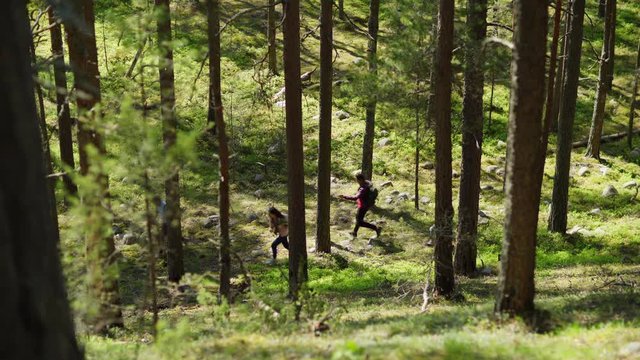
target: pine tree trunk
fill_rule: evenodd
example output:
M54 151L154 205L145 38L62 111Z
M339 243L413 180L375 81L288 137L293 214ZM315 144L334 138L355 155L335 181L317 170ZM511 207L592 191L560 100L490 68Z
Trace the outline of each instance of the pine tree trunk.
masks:
M341 20L345 20L346 18L344 10L344 0L338 0L338 3L339 17Z
M484 77L483 65L484 61L484 54L482 50L482 44L486 36L487 24L487 0L468 0L467 5L467 41L465 53L465 76L463 106L462 145L462 166L459 198L457 243L454 266L457 274L472 275L476 270L477 244L477 221L478 217L483 128L483 99Z
M440 295L445 296L451 295L454 289L453 248L452 165L451 119L452 61L453 42L454 0L439 0L437 45L434 66L434 84L435 92L432 106L435 123L436 183L435 225L436 229L435 256L435 292Z
M600 149L602 132L604 121L604 113L607 94L611 89L612 68L613 56L612 52L615 42L615 32L616 0L606 0L604 34L602 52L600 58L599 76L594 104L594 108L587 147L586 156L598 159L600 159Z
M563 93L557 141L556 162L552 201L548 227L550 231L564 233L567 226L567 216L569 175L571 160L573 129L576 107L578 83L580 68L585 0L574 0L572 7L572 13L569 33L570 35L567 54L566 73L563 86Z
M106 149L101 135L90 126L96 121L95 106L101 100L97 50L95 35L95 21L93 0L70 0L70 12L80 21L66 20L65 25L70 61L74 76L74 88L85 95L76 97L76 105L79 113L78 140L80 160L80 169L83 176L95 176L94 180L98 187L98 192L85 195L83 199L84 205L90 211L86 237L86 248L88 268L89 296L98 308L87 320L93 331L97 333L104 333L110 328L123 326L117 275L110 270L115 265L115 247L111 231L109 202L108 177L103 173L99 164L95 164L96 169L90 172L91 163L87 153L87 146L92 145L102 156L106 156Z
M286 112L287 165L288 175L288 194L289 238L290 245L289 254L289 291L292 298L297 298L299 291L308 278L306 242L304 190L304 158L302 133L302 86L300 78L300 5L299 0L288 0L283 6L285 19L283 26L284 48L284 64Z
M607 72L608 76L605 83L608 91L611 91L613 86L615 55L616 33L617 11L617 0L610 0L613 1L611 12L611 17L609 47L609 57L607 63L608 67Z
M572 0L568 0L563 22L561 49L561 55L559 60L558 58L558 63L557 78L554 85L552 106L551 123L551 132L557 133L558 129L559 117L562 100L562 92L565 76L565 68L568 51L568 43L570 16L569 11L571 6Z
M375 89L366 103L366 108L365 129L363 147L362 168L362 172L367 179L372 179L373 171L373 151L375 131L375 120L377 100L377 95ZM372 74L372 78L376 81L377 71L377 43L379 24L379 10L380 0L370 0L370 10L368 24L368 30L369 38L367 51L369 67L369 73ZM375 84L371 86L375 88Z
M219 33L220 27L220 13L219 0L207 0L208 20L209 60L209 74L213 97L212 101L215 115L215 124L217 129L219 168L219 183L220 241L219 257L220 265L220 277L219 300L231 301L230 281L231 273L229 224L229 159L228 140L226 135L221 92L221 69L220 62L221 58Z
M267 35L268 41L268 67L271 74L277 75L278 73L277 57L276 34L277 29L276 26L275 0L269 0L268 17L267 21L268 25Z
M40 145L42 149L43 159L45 167L45 172L47 176L53 173L53 168L48 131L46 121L46 115L43 92L39 82L37 80L34 84L36 98L39 111L37 118L40 130L40 137L42 141ZM49 209L50 209L50 214L55 230L58 234L57 237L59 237L59 228L56 197L55 192L56 179L47 177ZM32 68L34 78L38 79L38 73L36 67L36 55L34 41L33 43L33 36L30 40L30 51Z
M0 357L4 359L34 359L71 360L83 358L76 341L59 256L57 231L51 219L42 153L37 123L36 106L33 95L34 87L29 58L30 33L25 2L13 0L3 3L3 10L0 14L0 32L12 35L0 37L0 108L3 112L0 144L11 156L0 156L0 172L12 175L0 177L0 262L0 271L3 275L3 294L0 303L0 323L4 329Z
M556 0L555 4L554 23L550 55L548 77L547 84L546 99L543 122L541 144L536 176L538 176L539 184L535 187L538 192L538 196L540 196L548 145L548 141L551 128L551 124L553 120L552 113L554 105L554 91L556 79L556 70L558 46L560 32L562 12L562 0Z
M330 189L331 165L332 92L333 30L333 0L321 0L321 21L320 68L320 106L319 129L318 168L318 192L316 246L317 252L331 253L330 224L330 202L331 198Z
M73 150L72 129L69 105L67 98L67 83L65 66L61 25L57 25L50 28L52 54L54 58L53 60L54 78L56 90L56 98L58 122L58 131L60 152L62 162L72 171L75 167L75 163ZM72 181L70 176L64 175L63 180L68 195L75 196L77 193L77 187ZM54 15L53 8L48 9L49 24L54 24L57 20Z
M629 114L628 135L627 141L630 149L633 147L633 135L634 121L636 105L636 99L638 91L638 83L640 75L640 41L638 46L636 63L632 94L631 99L630 110Z
M163 135L165 152L169 152L175 145L177 137L177 119L175 113L175 93L173 61L171 19L169 0L155 0L155 5L159 12L157 22L158 43L160 50L159 70L160 86L161 110L163 125ZM166 214L167 228L166 242L167 246L167 260L168 280L178 282L184 273L180 200L180 187L178 166L174 166L170 175L165 180L165 192L167 208Z
M420 120L421 122L420 115L420 80L418 76L416 78L416 85L415 92L416 90L415 109L415 146L414 169L414 206L416 210L420 210L419 203L420 205L419 190L419 174L420 166L419 168L420 156ZM423 45L420 42L419 46Z
M536 170L539 153L542 127L542 113L544 101L546 37L547 27L547 0L514 0L515 27L514 32L515 46L511 68L512 74L512 91L508 132L508 143L509 151L506 192L505 231L502 250L501 271L498 281L498 294L495 311L518 315L529 315L534 308L534 297L535 293L534 280L536 238L539 203L539 197L535 189L537 185L537 177L532 175Z

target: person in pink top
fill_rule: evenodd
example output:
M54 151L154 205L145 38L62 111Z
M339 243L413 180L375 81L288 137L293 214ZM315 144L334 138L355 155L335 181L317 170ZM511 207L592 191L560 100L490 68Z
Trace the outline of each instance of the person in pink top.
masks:
M356 179L359 185L356 195L352 196L340 195L340 198L356 202L357 204L356 224L354 230L349 234L356 238L360 227L370 228L376 232L376 236L380 236L381 228L365 221L364 218L367 212L372 206L370 193L372 187L372 183L364 177L365 176L361 173L356 174Z

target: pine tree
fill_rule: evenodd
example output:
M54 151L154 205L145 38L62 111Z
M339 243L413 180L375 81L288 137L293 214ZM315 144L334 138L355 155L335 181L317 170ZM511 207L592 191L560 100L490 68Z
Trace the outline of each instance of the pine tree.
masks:
M333 0L322 0L321 7L320 82L320 101L319 134L318 161L318 194L316 244L316 252L331 253L330 224L329 220L330 214L330 204L331 196L330 192L331 162L332 91L333 67Z
M435 292L446 297L451 295L455 287L453 263L453 228L452 183L452 161L451 118L452 62L454 19L454 11L455 5L453 0L439 0L438 30L434 69L434 86L435 92L432 106L435 123L436 173L436 186L435 223L436 231L435 254Z
M495 308L498 312L521 315L528 315L534 308L534 278L537 224L539 205L539 194L534 190L538 185L537 177L531 174L536 172L540 150L544 99L547 16L547 0L515 0L513 5L515 22L514 35L515 46L511 68L512 74L512 91L508 133L509 156L507 162L505 227L501 261L501 270L498 282L498 295Z

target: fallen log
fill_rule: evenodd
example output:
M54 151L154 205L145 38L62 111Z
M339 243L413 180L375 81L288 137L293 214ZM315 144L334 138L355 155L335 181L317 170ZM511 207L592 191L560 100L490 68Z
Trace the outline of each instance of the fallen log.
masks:
M628 131L623 131L625 132L621 132L608 135L604 136L601 137L601 143L607 143L614 142L618 140L622 139L628 136ZM588 139L587 139L575 142L572 143L572 146L575 150L575 148L579 148L587 146L588 142ZM633 131L634 136L635 135L640 133L640 129L637 129Z

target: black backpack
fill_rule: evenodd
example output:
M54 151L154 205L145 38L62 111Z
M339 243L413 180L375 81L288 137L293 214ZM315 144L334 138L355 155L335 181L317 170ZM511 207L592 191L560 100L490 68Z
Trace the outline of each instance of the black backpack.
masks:
M367 198L367 205L369 206L374 206L378 196L378 189L373 186L373 184L372 184L368 187Z

